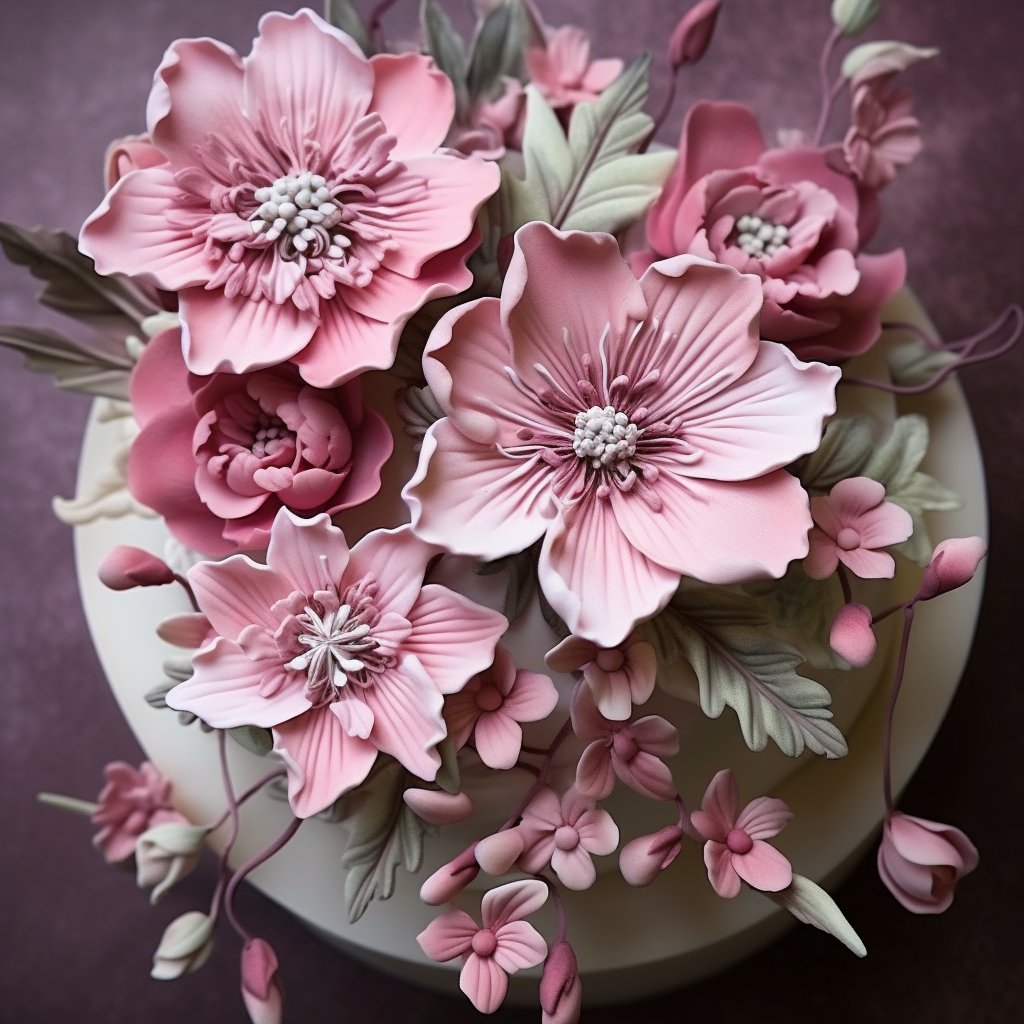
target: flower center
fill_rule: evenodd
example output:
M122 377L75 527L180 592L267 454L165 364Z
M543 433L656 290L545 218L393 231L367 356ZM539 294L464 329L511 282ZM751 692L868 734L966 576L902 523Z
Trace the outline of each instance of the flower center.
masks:
M261 459L275 454L285 442L293 442L295 435L278 416L260 411L257 417L251 448L252 454Z
M600 669L606 672L612 672L620 670L626 661L623 652L618 648L612 648L599 651L595 659L597 664Z
M614 731L612 737L612 748L616 756L626 763L630 763L639 752L639 746L629 728L619 728Z
M609 405L604 407L593 406L587 410L576 413L573 449L579 458L589 461L594 470L604 467L628 468L629 459L635 454L640 432L638 427L629 420L628 416Z
M839 530L836 539L836 544L844 551L854 550L860 546L861 540L859 533L854 529L850 527L845 527Z
M294 259L299 255L340 257L352 241L342 233L331 234L331 230L342 221L343 213L341 204L334 199L323 176L305 172L297 176L286 176L276 179L272 185L258 188L253 196L260 205L249 219L256 233L264 234L268 240L277 242L279 254L285 259Z
M473 952L479 956L488 957L494 953L498 945L496 937L491 929L481 929L475 933L471 941L471 947Z
M571 825L565 824L557 829L554 835L554 841L557 848L563 851L570 851L576 848L579 844L580 838L576 828Z
M750 837L743 829L737 828L732 828L728 834L726 840L726 845L730 852L740 855L744 855L752 849L753 841Z
M772 256L788 241L789 227L774 223L755 214L744 214L736 220L734 244L753 257Z
M504 699L500 691L495 686L487 684L481 687L475 697L477 705L481 710L489 712L494 711L501 707Z

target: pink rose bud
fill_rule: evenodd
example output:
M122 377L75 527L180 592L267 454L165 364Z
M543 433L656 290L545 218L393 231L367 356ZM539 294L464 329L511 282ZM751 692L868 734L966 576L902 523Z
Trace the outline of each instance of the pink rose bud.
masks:
M480 869L475 858L476 842L451 861L444 865L425 880L420 889L420 897L423 902L433 907L450 901L477 877Z
M576 1024L580 1019L582 987L578 972L578 962L572 946L566 940L555 942L548 953L539 988L539 993L542 1010L542 1024Z
M497 876L505 874L510 870L524 850L525 844L522 833L517 827L503 830L479 840L476 846L475 855L478 864L488 875Z
M936 546L931 561L924 571L917 595L917 600L928 600L958 588L971 580L987 550L985 541L976 536L964 538L950 538L941 542Z
M830 632L829 642L832 650L853 667L860 668L870 663L877 649L877 641L872 629L872 612L867 606L857 603L848 603L841 608L834 619Z
M899 902L912 913L931 914L944 912L952 902L955 887L960 878L974 870L979 861L977 849L962 831L950 826L895 812L886 819L878 854L878 871L883 882Z
M650 885L660 873L668 867L679 853L684 829L677 825L671 825L664 828L655 834L642 836L625 845L620 852L619 865L621 874L628 884L639 887Z
M160 559L145 550L133 546L117 545L101 561L97 570L100 581L110 589L119 591L132 589L141 586L158 586L173 582L175 578L173 571Z
M403 798L407 806L423 820L435 825L448 825L467 819L473 813L473 804L471 798L465 793L452 794L439 790L432 790L421 788L411 788L404 791Z
M242 997L252 1024L280 1024L283 1016L283 990L277 977L278 961L272 947L259 937L246 942L241 955L241 985Z
M669 44L669 58L674 71L686 64L694 64L702 58L709 44L715 28L721 0L699 0L684 16L677 25L671 36Z

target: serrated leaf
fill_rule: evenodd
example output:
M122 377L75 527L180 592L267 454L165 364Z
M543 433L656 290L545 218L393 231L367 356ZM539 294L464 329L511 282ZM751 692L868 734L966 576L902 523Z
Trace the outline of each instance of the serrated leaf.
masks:
M357 922L374 899L388 899L393 894L397 869L402 867L411 872L418 870L422 862L424 838L430 827L401 800L407 779L407 771L397 762L389 761L359 788L360 805L353 819L350 839L342 858L342 867L347 869L344 894L349 923Z
M933 349L918 338L897 346L890 354L888 360L890 376L894 384L904 387L918 387L926 384L933 380L939 372L957 362L959 358L956 353L943 349Z
M520 78L523 73L523 54L529 39L528 21L521 0L506 0L488 12L482 20L475 36L466 74L467 89L470 103L492 99L500 91L502 78L506 76Z
M273 750L273 738L269 730L253 726L246 725L233 728L227 730L229 737L249 752L261 757L268 755Z
M441 71L451 80L454 87L456 100L456 118L464 118L469 107L469 95L466 84L467 74L467 61L464 42L445 13L434 0L423 0L421 11L421 20L426 52L433 57Z
M867 951L862 941L828 893L811 880L794 873L791 885L780 892L765 892L766 896L790 912L797 920L813 926L834 936L859 957L864 957Z
M332 25L351 36L366 56L372 56L375 51L366 26L361 16L349 0L326 0L325 7L325 20Z
M46 328L0 325L0 344L19 352L25 360L25 367L31 371L52 375L60 388L124 401L128 400L128 380L133 365L123 345L118 346L114 338L97 339L93 344L78 341Z
M41 228L25 229L0 220L0 245L11 262L27 267L34 277L47 283L38 300L44 305L102 331L113 328L126 334L136 331L142 320L160 311L126 278L120 275L102 276L97 273L92 260L78 251L76 240L66 232Z

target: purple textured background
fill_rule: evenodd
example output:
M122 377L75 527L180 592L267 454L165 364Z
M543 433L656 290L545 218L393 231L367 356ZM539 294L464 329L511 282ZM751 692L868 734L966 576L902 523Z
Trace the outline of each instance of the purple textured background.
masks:
M87 825L34 804L36 789L92 796L105 760L141 757L109 694L87 636L73 575L70 533L48 511L52 494L70 495L88 399L56 393L49 380L21 372L16 356L0 351L0 382L6 434L0 502L0 633L4 661L0 806L5 835L0 854L4 938L0 944L0 1023L241 1021L234 940L225 933L209 967L173 985L148 980L149 958L167 921L205 900L214 874L209 863L152 911L129 877L103 867L89 845ZM1022 712L1017 581L1024 577L1024 553L1018 539L1024 443L1023 345L1007 359L963 374L989 468L993 550L980 627L967 673L942 731L902 801L906 810L962 826L982 850L982 867L963 883L952 910L938 919L912 917L896 905L878 880L870 856L834 894L869 947L865 962L811 928L801 928L740 966L691 988L629 1008L658 1020L692 1015L706 1024L729 1019L1015 1023L1024 1019L1019 836L1022 785L1017 724ZM884 228L873 248L905 247L913 286L947 339L961 337L986 324L1010 301L1024 299L1024 187L1024 80L1020 57L1024 26L1019 0L887 0L871 36L941 46L943 57L911 73L927 151L884 196ZM210 35L246 51L266 0L93 0L89 3L16 1L4 10L5 46L0 68L0 218L75 230L101 197L101 158L108 139L141 130L149 80L167 43L179 36ZM746 100L760 112L766 129L812 125L817 109L816 63L829 0L728 0L709 58L684 81L669 139L677 131L686 102L698 95ZM245 892L240 911L255 933L270 937L281 956L290 1022L477 1020L470 1004L417 990L335 954L263 897ZM684 0L652 0L627 6L611 0L550 0L543 4L551 24L581 23L624 57L666 40ZM33 301L36 285L25 272L0 263L0 322L46 323ZM539 1011L501 1010L496 1021L535 1021ZM621 1019L622 1010L595 1010L584 1015L593 1024ZM408 35L412 19L400 9L390 23Z

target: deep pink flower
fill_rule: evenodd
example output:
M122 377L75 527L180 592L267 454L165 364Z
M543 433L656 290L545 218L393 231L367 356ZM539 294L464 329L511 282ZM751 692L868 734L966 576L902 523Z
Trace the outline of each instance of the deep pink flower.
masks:
M909 91L890 88L887 76L871 79L858 87L853 94L851 125L843 141L843 156L857 179L865 188L878 190L888 184L895 176L898 168L909 164L918 154L922 147L918 120L912 116L912 98Z
M143 549L128 545L117 545L102 558L97 568L97 574L101 582L109 588L118 591L132 589L137 587L160 586L173 582L175 578L173 571L163 560Z
M524 880L497 887L484 894L481 907L482 926L463 910L455 910L437 917L416 938L426 956L443 963L460 955L464 961L460 976L460 987L480 1012L493 1013L503 1002L508 986L507 975L540 964L547 956L547 944L535 928L523 919L539 910L547 898L547 886L539 880Z
M963 538L949 538L937 544L930 561L923 574L917 596L918 600L928 600L963 586L973 578L987 550L987 545L982 538L974 536Z
M679 753L679 739L677 729L661 716L648 716L633 722L611 721L600 713L588 688L582 686L575 695L571 710L573 730L580 739L593 740L584 751L577 766L575 787L580 793L598 800L606 798L613 790L616 776L632 789L651 799L671 801L677 794L671 771L662 759Z
M450 735L457 749L465 745L471 737L481 760L489 767L496 769L510 769L517 761L522 743L522 729L520 723L539 721L548 717L557 704L558 694L553 682L546 675L517 669L509 652L504 647L498 646L492 666L469 681L463 689L446 700L444 714Z
M762 337L786 344L801 358L837 361L866 351L880 336L880 309L904 282L905 262L902 250L874 256L861 253L867 218L854 180L830 166L825 151L803 146L767 150L753 113L739 104L699 102L690 110L683 129L678 164L649 212L647 228L650 251L635 254L632 265L638 271L653 260L686 252L729 265L760 278L765 297L760 323Z
M634 704L643 704L650 698L655 686L657 666L654 648L636 634L632 634L619 645L612 647L601 647L589 640L571 635L560 643L545 656L546 663L554 671L566 673L581 670L598 710L607 719L623 721L629 718Z
M571 788L561 798L549 787L543 787L524 810L518 828L524 839L524 851L519 860L520 868L531 873L537 873L549 865L561 882L569 889L582 890L589 888L596 879L596 869L590 855L604 855L612 853L618 844L618 828L608 812L595 806L595 801Z
M860 578L871 579L893 578L896 563L891 555L879 549L902 542L910 536L913 530L912 518L905 509L884 500L886 488L880 483L864 476L843 479L833 487L829 495L811 498L810 508L815 525L809 536L809 553L804 562L804 570L812 579L825 579L833 573L840 561Z
M244 372L293 360L306 380L319 387L334 386L367 369L390 366L404 320L430 298L458 293L471 282L464 260L476 242L471 236L476 210L498 188L499 172L495 164L439 151L453 117L455 96L450 81L426 57L411 53L365 58L355 42L307 9L293 15L267 14L248 58L209 38L174 42L157 72L147 111L149 137L166 162L134 169L121 178L82 230L81 244L102 273L123 272L179 293L185 359L193 373Z
M977 867L979 860L977 849L962 831L953 827L897 812L890 813L885 822L877 860L879 873L885 885L906 909L919 914L941 913L951 905L957 881Z
M138 838L153 826L170 823L188 823L186 818L174 809L170 802L171 784L149 761L143 762L137 770L125 762L108 763L104 769L106 783L98 798L98 807L91 817L91 822L102 827L93 840L94 845L101 850L108 863L121 863L134 854Z
M189 372L182 357L178 330L169 330L149 341L130 379L133 412L141 428L128 460L128 486L134 498L163 515L171 532L187 546L211 556L266 548L276 512L283 506L308 517L324 511L331 514L366 501L379 490L381 468L391 455L394 440L386 423L376 411L364 407L359 380L323 390L304 383L294 365L286 364L246 374L216 373L205 378Z
M290 805L301 818L317 813L365 778L379 750L392 755L422 780L433 781L441 762L436 746L446 733L442 716L442 694L455 692L492 660L495 644L508 625L504 617L441 586L423 583L425 568L436 550L415 538L407 528L370 533L351 549L325 513L307 522L282 508L274 522L265 566L242 555L195 566L188 575L198 602L220 637L193 657L195 674L168 693L168 705L192 712L216 729L248 725L272 729L276 750L287 763Z
M404 491L416 533L453 551L492 560L522 550L543 536L538 573L545 596L573 633L606 647L618 646L639 621L663 608L684 574L717 584L783 574L790 560L806 554L809 500L794 477L780 468L819 445L823 419L832 413L838 369L798 362L786 348L758 340L759 285L729 268L686 257L655 264L637 281L622 260L612 236L579 232L562 233L540 222L519 229L501 298L486 298L460 306L442 318L428 341L423 365L427 380L446 417L433 424L424 438L417 472Z
M564 26L556 30L546 29L546 47L528 46L525 52L525 62L529 78L554 109L572 107L579 103L593 101L617 78L624 64L620 59L590 60L590 38L584 30L575 26Z
M738 814L738 787L731 770L725 769L715 775L704 796L701 809L693 812L691 818L692 823L705 839L704 858L711 884L721 897L732 898L739 894L741 880L756 889L773 893L785 888L792 882L792 870L788 859L763 840L776 836L793 815L782 800L764 797L756 798Z

